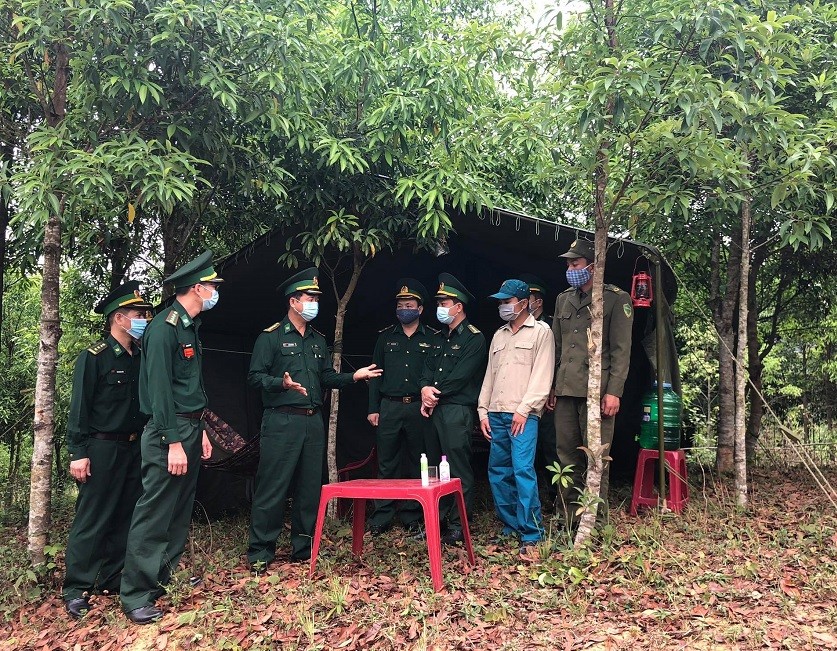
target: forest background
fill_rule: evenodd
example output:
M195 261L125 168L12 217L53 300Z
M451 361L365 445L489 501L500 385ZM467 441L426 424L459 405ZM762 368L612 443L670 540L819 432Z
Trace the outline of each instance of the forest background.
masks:
M281 264L347 256L356 270L377 252L410 240L418 247L434 247L451 228L450 214L501 207L653 244L662 250L680 280L676 316L686 422L695 438L693 456L728 474L740 460L785 459L788 430L826 465L835 462L834 406L837 393L834 222L837 115L837 6L828 2L721 2L601 0L531 10L513 3L370 1L70 0L60 4L21 0L0 0L0 199L2 328L0 332L0 512L6 525L29 520L29 558L40 566L56 555L50 535L53 501L66 510L69 483L63 438L74 358L102 332L90 306L127 277L139 277L153 298L162 278L203 248L229 253L275 227L294 224L300 233ZM749 383L741 399L735 368L746 368Z

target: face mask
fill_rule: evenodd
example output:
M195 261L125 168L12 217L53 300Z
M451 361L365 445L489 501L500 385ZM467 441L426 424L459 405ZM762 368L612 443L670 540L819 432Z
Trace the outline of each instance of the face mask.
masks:
M446 325L450 324L454 321L455 317L450 314L450 308L446 307L439 306L437 309L437 313L436 315L439 322Z
M219 297L219 293L217 289L213 289L211 297L208 299L203 299L202 310L200 311L207 311L212 309L218 303Z
M518 315L520 313L515 311L515 307L520 301L516 303L512 304L500 304L498 308L500 318L505 321L513 321Z
M419 309L410 308L401 308L396 310L396 316L400 323L405 324L409 324L415 321L419 318L420 314Z
M297 312L304 321L309 322L316 318L318 314L319 303L311 301L302 302L302 312Z
M126 332L132 337L137 340L141 339L148 323L146 319L135 319L130 319L131 325L130 329L127 329Z
M589 282L592 275L589 269L589 265L581 269L567 269L566 274L567 281L569 285L575 288L580 288Z

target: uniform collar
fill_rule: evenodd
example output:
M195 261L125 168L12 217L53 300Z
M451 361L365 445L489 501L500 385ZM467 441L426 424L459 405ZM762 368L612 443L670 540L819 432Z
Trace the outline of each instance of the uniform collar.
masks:
M535 317L530 314L524 322L521 327L532 327L535 325L536 321ZM506 329L511 331L511 322L505 322L503 326L499 329Z
M468 326L469 323L466 317L449 335L458 334L462 334Z
M284 334L288 334L293 332L302 337L308 337L313 328L310 323L306 323L305 333L304 335L299 333L299 332L295 326L290 320L290 318L286 315L280 323L279 333Z
M591 292L585 292L583 293L580 289L576 289L572 294L574 302L577 307L582 307L587 304L591 304Z
M112 351L115 356L118 357L126 353L125 349L113 336L109 334L106 339L106 340Z
M200 325L200 321L199 317L192 319L183 305L177 300L175 300L171 307L178 313L181 322L184 328L190 326L194 323L196 325Z
M404 331L403 326L400 322L396 322L394 326L394 331L401 334L406 336L406 333ZM415 333L419 333L423 335L426 333L425 325L419 320L418 326Z

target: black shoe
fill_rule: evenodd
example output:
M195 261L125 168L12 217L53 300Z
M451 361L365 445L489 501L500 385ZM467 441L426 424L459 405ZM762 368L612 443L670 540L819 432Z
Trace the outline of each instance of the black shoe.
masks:
M311 555L311 550L309 549L302 552L296 553L291 555L290 561L293 563L301 563L310 561Z
M424 531L424 523L420 520L416 520L404 525L404 527L409 534L416 534Z
M200 576L191 576L188 581L191 588L203 587L204 583L203 578Z
M441 538L441 542L446 545L453 545L460 542L464 542L464 536L462 530L458 528L450 528Z
M65 601L66 608L70 616L76 619L80 619L86 615L90 608L90 605L87 597L80 597L78 598L70 599Z
M526 555L534 549L537 545L539 541L522 541L519 548L518 553L521 555Z
M376 537L381 535L390 530L392 526L391 522L381 524L374 524L370 525L368 529L372 536Z
M163 611L153 605L148 605L127 612L126 615L130 621L136 624L144 625L152 623L163 617Z

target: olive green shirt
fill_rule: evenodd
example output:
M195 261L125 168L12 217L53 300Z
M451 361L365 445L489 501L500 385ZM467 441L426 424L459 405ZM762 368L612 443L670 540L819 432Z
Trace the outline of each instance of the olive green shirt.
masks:
M441 336L441 346L426 361L419 386L433 386L440 390L439 400L440 404L456 404L476 407L481 385L487 362L486 344L484 335L465 319L452 331L443 332Z
M170 309L163 310L149 323L144 334L139 393L141 410L153 419L155 428L161 435L161 442L168 444L179 442L176 414L202 411L207 406L207 400L202 378L202 352L199 336L200 318L192 319L179 301L175 300Z
M257 338L253 352L247 380L250 385L261 390L263 406L267 408L287 406L301 408L317 408L323 405L323 389L340 389L354 382L353 373L337 373L331 365L331 357L324 336L308 325L303 337L287 317L282 321L267 328ZM292 380L301 384L307 389L307 397L295 390L286 390L283 386L284 372L289 373Z
M438 351L442 343L439 331L420 323L412 336L407 336L402 325L398 323L381 330L373 352L372 362L384 371L382 376L371 379L369 383L369 413L380 413L381 395L394 397L419 396L422 386L420 382L427 357Z
M556 396L585 397L587 392L589 366L587 332L591 324L591 295L572 288L560 294L557 299L553 323L553 331L556 343L556 366L554 392ZM605 284L604 290L601 395L609 394L618 397L622 396L630 362L632 334L633 311L629 295L615 285Z
M141 414L138 393L138 383L141 361L139 347L133 346L133 355L129 353L110 334L106 339L95 344L82 352L78 357L75 365L67 429L67 445L70 461L88 457L87 449L90 432L117 433L141 432L147 418Z

